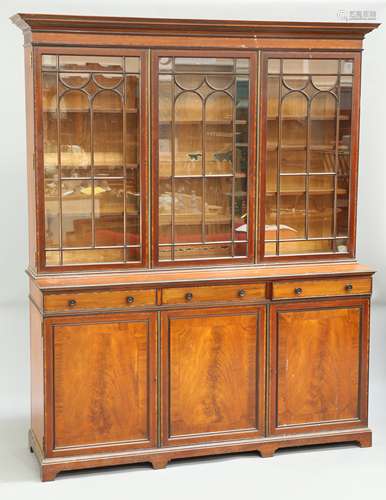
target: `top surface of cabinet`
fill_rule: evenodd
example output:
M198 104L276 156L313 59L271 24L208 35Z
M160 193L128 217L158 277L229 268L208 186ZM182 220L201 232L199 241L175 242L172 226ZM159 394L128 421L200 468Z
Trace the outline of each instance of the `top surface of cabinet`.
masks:
M374 24L171 20L18 14L12 20L24 31L26 51L29 174L30 194L31 270L36 273L50 272L171 267L254 265L276 261L346 260L355 258L356 208L360 79L360 52L363 36L378 25Z

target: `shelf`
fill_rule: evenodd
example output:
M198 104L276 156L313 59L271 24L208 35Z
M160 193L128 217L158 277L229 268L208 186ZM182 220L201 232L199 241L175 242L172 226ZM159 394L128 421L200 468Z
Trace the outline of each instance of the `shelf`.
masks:
M205 120L206 121L200 120L190 120L176 121L172 122L171 120L163 120L159 121L159 125L169 125L169 127L172 123L175 125L201 125L205 122L205 125L234 125L232 124L240 125L244 125L249 124L247 120Z
M315 151L328 152L335 153L335 147L320 145L313 145L308 148L310 151ZM295 144L291 145L281 145L280 148L282 150L305 151L307 147L306 145L301 145ZM346 146L338 146L338 154L346 153L350 153L350 148ZM278 149L277 143L267 143L267 151L274 151Z
M308 116L308 117L303 115L295 116L293 115L289 116L285 116L281 115L281 120L286 121L297 120L295 121L301 120L305 120L309 119L311 121L336 121L337 118L336 115L324 116ZM276 114L276 116L272 115L268 115L267 118L268 121L274 121L278 119L279 118ZM339 116L339 121L346 121L350 120L350 117L346 116Z
M160 175L158 178L161 180L171 180L172 178L177 179L191 179L214 178L246 178L247 174L243 173L239 173L233 174L231 173L227 174L223 173L225 174L207 174L205 175L199 174L173 175L175 176L169 175L171 176Z
M118 114L122 114L123 110L127 113L131 113L135 114L139 112L137 108L128 108L126 109L115 110L109 109L92 109L93 113ZM60 113L89 113L91 112L91 108L87 109L79 108L81 109L73 108L68 108L64 109L59 109ZM57 108L44 108L43 111L45 113L55 113L58 111Z
M174 219L174 225L201 225L203 222L203 213L199 213L195 214L188 213L184 214L175 214ZM205 225L214 225L218 224L222 225L231 223L231 216L207 214L205 217ZM171 226L171 214L159 213L159 222L160 226Z
M278 193L282 196L302 195L306 194L307 190L282 190ZM334 189L319 189L317 190L308 190L308 195L321 195L332 194L334 193ZM268 190L270 191L266 191L266 195L269 196L274 196L277 194L277 190ZM347 190L343 189L337 189L336 192L338 194L347 194Z

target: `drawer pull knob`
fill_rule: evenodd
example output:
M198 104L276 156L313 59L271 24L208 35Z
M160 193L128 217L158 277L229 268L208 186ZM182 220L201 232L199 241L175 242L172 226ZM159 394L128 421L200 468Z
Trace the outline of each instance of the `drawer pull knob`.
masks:
M296 295L301 295L303 291L302 288L298 287L294 289L294 291Z
M127 303L129 303L129 304L133 303L135 299L134 298L133 296L128 296L127 299Z
M241 297L241 298L246 296L246 291L244 289L240 289L238 293L239 297Z
M75 299L70 299L68 302L68 306L70 307L74 307L76 304L77 303Z
M345 290L348 291L348 292L353 290L353 286L352 284L348 284L345 286Z
M191 301L193 298L193 294L189 292L190 293L186 293L185 298L187 301Z

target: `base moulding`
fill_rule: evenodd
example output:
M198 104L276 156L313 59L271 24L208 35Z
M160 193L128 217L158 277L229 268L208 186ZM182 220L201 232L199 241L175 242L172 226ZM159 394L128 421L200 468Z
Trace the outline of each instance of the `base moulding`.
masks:
M169 461L176 459L244 452L257 451L261 457L272 457L277 450L281 448L298 447L302 446L335 443L352 442L362 447L372 447L372 432L368 429L355 430L291 436L272 437L249 440L172 447L92 455L82 455L74 457L67 457L43 458L42 450L33 433L29 430L29 443L31 452L34 452L40 466L42 481L53 481L58 473L64 471L138 463L149 462L155 470L166 467Z

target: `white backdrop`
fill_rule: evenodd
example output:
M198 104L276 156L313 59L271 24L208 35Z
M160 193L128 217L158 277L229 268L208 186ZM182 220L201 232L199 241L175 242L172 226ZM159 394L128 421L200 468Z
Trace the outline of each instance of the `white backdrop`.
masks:
M386 408L385 404L386 364L386 341L384 337L386 318L386 66L385 58L386 34L384 26L367 36L364 46L361 110L360 169L359 186L357 260L378 270L375 280L375 307L372 319L371 416L376 446L370 450L334 449L327 453L306 451L289 454L280 454L271 461L252 460L246 456L234 458L203 459L172 466L163 471L152 472L142 465L128 470L80 474L43 486L37 482L38 473L33 458L26 453L26 434L28 426L29 388L27 280L24 270L27 264L27 199L25 157L25 124L23 42L21 31L11 24L9 17L17 12L154 17L265 20L338 21L338 11L362 10L376 10L378 23L386 18L386 2L275 1L229 0L0 0L1 63L0 87L0 326L0 496L6 500L17 498L67 498L72 494L79 495L81 488L92 488L92 499L105 498L115 492L114 497L150 498L157 495L157 499L220 497L224 498L268 496L302 499L333 498L386 498L386 488L382 481L386 468Z

